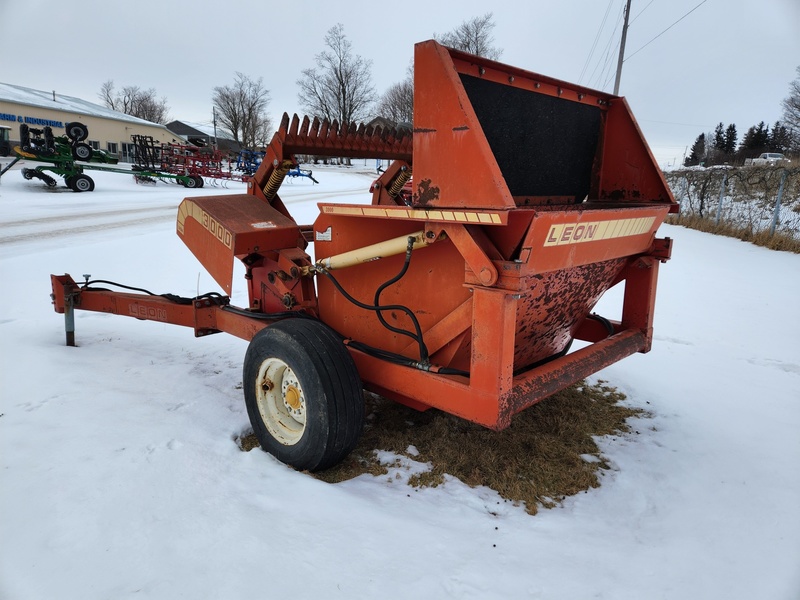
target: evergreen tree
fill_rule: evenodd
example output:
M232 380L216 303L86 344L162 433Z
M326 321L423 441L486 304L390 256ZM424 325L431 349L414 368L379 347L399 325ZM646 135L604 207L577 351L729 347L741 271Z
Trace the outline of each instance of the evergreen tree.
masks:
M769 137L768 147L770 152L786 153L790 147L791 143L791 137L787 129L780 121L776 121L772 128Z
M695 166L700 164L705 161L706 151L706 138L705 133L701 133L692 146L690 154L684 161L684 166Z
M769 143L769 128L762 120L758 125L750 127L744 136L739 150L743 151L749 156L755 156L766 151Z
M728 154L733 154L736 148L737 138L737 130L735 124L729 124L725 131L724 151Z
M716 127L714 133L714 138L713 147L718 150L724 152L725 150L725 131L724 126L721 121Z

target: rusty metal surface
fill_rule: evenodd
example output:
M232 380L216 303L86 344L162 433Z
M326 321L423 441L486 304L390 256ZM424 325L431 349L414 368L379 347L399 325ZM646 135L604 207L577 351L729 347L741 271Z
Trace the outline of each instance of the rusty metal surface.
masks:
M522 410L614 363L643 349L645 345L645 336L643 332L635 330L627 330L537 368L516 378L514 387L508 392L500 396L498 402L498 428L508 426L513 415Z
M401 129L390 127L368 126L364 124L331 122L314 117L312 121L307 115L300 119L295 113L290 122L288 114L284 113L277 135L282 137L284 152L288 154L310 154L340 157L369 158L379 157L389 159L411 162L412 155L411 130Z
M571 340L580 324L596 304L600 297L610 286L624 266L626 259L623 258L561 270L552 271L525 279L525 285L530 291L520 299L517 314L514 362L515 369L520 369L561 352Z

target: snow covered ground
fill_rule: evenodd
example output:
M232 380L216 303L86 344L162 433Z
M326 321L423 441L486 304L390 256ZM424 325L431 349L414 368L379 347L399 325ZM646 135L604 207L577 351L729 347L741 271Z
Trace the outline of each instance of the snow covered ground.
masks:
M175 210L183 196L241 192L243 188L188 190L172 185L140 186L124 175L95 174L96 192L76 194L63 187L51 190L12 171L0 180L0 267L4 296L0 327L0 599L347 598L800 599L800 256L770 251L737 241L665 225L660 233L675 238L674 259L662 267L653 352L628 358L597 375L626 392L629 404L649 410L653 417L633 422L637 434L602 440L601 446L613 467L601 486L532 517L485 488L470 489L454 479L435 489L412 490L401 478L365 476L332 486L287 468L263 452L241 453L233 439L249 427L240 386L245 343L225 334L196 340L190 329L92 313L76 314L77 349L64 347L63 318L51 308L49 273L87 274L153 290L188 295L219 289L174 233ZM299 221L311 222L319 200L366 198L372 175L364 170L315 170L320 186L306 180L286 181L280 193ZM597 312L613 318L620 294L612 289ZM234 304L247 304L243 284L234 291Z

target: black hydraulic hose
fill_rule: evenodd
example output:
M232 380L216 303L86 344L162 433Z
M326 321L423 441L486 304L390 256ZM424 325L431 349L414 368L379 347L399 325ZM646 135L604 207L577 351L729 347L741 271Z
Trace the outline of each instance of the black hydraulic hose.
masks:
M302 311L286 311L270 313L254 312L241 308L228 305L223 307L222 310L239 315L261 320L278 320L288 318L301 318L314 319L316 318Z
M608 334L610 336L614 335L615 331L613 324L606 318L599 315L595 313L592 313L587 316L587 318L595 320L601 323L605 327Z
M342 340L347 340L347 344L358 350L381 360L421 370L429 371L444 375L455 375L469 377L469 372L445 367L432 368L429 359L428 350L424 343L419 323L412 311L405 306L397 305L377 306L377 301L382 291L403 277L408 267L414 239L411 237L405 263L400 273L382 285L376 293L376 307L359 302L344 290L335 277L325 270L319 269L317 271L328 277L334 285L349 301L363 309L375 311L380 315L380 310L400 310L407 314L414 324L416 334L403 330L398 330L381 320L387 328L412 337L419 344L421 360L417 361L396 353L376 348L363 343L348 339L336 332ZM107 280L96 279L81 284L81 291L110 291L103 288L89 287L98 284L103 284L141 293L151 296L158 296L179 304L190 304L197 300L212 298L223 298L218 292L210 292L191 298L184 297L173 294L156 294L146 289ZM303 311L286 311L270 313L254 312L227 304L220 309L236 314L260 320L278 320L288 318L298 318L317 319Z
M429 362L423 363L409 358L405 356L388 351L376 348L354 340L347 340L348 346L379 359L396 364L443 375L456 375L469 378L470 373L467 371L445 367L434 367Z
M405 260L400 271L396 276L382 284L376 291L374 299L374 305L380 308L380 295L384 290L398 281L405 275L409 267L414 243L414 238L409 235ZM404 335L416 340L417 338L414 333L391 325L383 318L381 310L377 310L376 315L383 326L393 332Z
M87 291L100 291L104 288L92 288L91 285L96 284L104 284L132 291L140 292L150 296L159 296L177 304L190 304L197 300L212 298L222 298L222 295L216 292L209 292L192 298L184 297L172 293L158 294L154 293L146 289L127 285L107 280L99 280L87 281L81 285L81 289Z
M429 360L428 350L424 343L421 328L417 319L413 312L407 307L400 305L390 305L376 306L363 303L354 298L345 290L334 276L326 269L321 268L317 266L316 271L327 277L340 293L349 301L360 308L377 312L383 310L396 310L404 312L411 320L414 326L416 334L409 336L417 341L419 348L421 362L427 364ZM407 336L410 333L406 332Z

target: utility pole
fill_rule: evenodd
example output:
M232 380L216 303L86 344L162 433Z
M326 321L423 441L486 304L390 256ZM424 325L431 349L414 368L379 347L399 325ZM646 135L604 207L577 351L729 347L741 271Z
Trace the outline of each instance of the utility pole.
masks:
M216 112L215 107L213 104L212 107L213 122L214 132L214 147L216 150L217 146L217 131L216 124L217 126L216 116Z
M620 83L622 67L624 59L624 53L625 49L631 2L631 0L627 0L627 2L624 14L624 21L620 46L614 89L613 94L618 96Z

